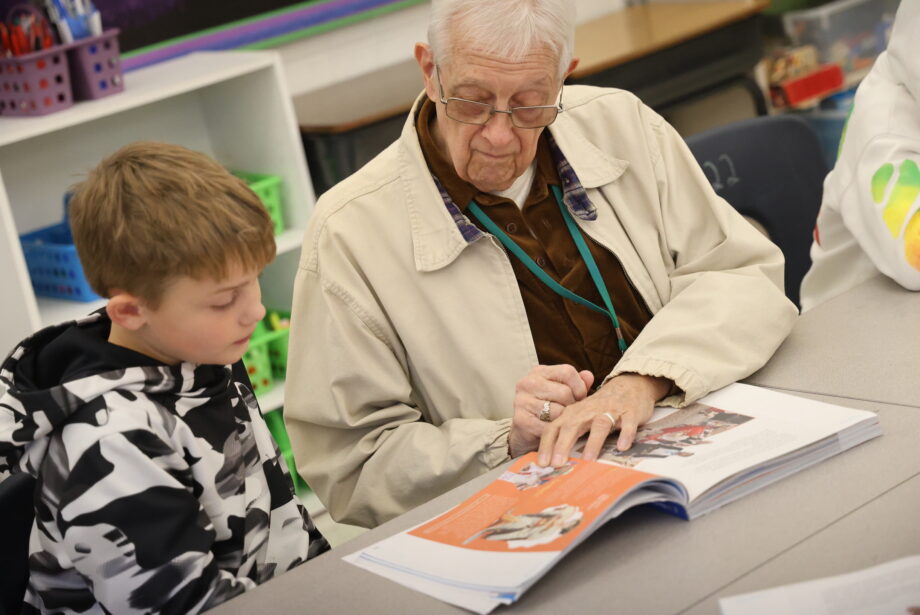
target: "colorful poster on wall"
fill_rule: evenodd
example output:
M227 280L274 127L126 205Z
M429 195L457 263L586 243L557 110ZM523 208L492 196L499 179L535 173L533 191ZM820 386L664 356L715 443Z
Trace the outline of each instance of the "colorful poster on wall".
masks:
M105 28L118 27L124 69L130 70L199 50L215 50L271 47L425 1L421 0L263 0L256 2L249 0L94 0ZM0 0L0 16L5 17L14 6L25 0ZM32 5L43 6L41 0L33 0Z

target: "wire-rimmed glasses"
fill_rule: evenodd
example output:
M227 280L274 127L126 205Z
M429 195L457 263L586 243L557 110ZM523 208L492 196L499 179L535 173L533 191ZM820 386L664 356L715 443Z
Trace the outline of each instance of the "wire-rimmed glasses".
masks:
M440 102L445 105L445 111L448 117L456 121L467 124L482 125L486 124L494 114L499 113L509 115L514 126L519 128L536 129L551 125L559 114L565 110L562 103L562 88L561 86L557 103L553 105L526 106L512 107L507 110L499 110L493 105L455 97L445 98L440 78L440 69L436 67L438 85L440 98Z

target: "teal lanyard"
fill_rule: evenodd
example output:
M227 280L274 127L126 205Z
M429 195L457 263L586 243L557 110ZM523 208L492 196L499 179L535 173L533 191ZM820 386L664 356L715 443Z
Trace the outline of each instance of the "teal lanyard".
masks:
M602 298L606 308L601 307L564 287L553 279L531 259L529 255L493 222L482 210L474 200L469 201L468 209L485 227L544 284L561 296L608 316L612 321L621 353L626 351L627 345L605 283L580 231L564 203L560 188L551 184L552 191L569 231L594 283Z

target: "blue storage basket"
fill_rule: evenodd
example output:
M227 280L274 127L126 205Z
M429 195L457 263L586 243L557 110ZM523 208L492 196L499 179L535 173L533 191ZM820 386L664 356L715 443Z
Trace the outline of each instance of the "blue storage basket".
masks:
M66 224L55 224L21 236L20 239L30 277L36 295L86 302L100 299L87 282L72 239L69 228Z

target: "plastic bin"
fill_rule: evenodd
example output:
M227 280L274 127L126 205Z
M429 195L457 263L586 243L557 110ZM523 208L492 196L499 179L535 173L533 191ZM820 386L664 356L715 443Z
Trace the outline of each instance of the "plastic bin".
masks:
M258 324L249 343L249 347L243 357L243 361L248 371L254 392L257 396L269 391L285 377L289 331L286 326L274 330L273 325L284 324L289 317L289 313L278 311L269 311L264 319Z
M293 484L296 494L299 496L309 491L309 487L297 471L288 436L283 421L282 410L274 410L263 415L265 421L287 465Z
M119 29L110 29L100 35L28 54L0 59L0 116L40 116L70 107L74 101L95 99L123 91L124 82L118 42Z
M243 362L247 369L253 388L254 393L258 396L271 390L278 380L274 376L269 351L269 344L279 337L287 333L282 331L277 332L271 331L264 321L258 323L249 343L249 347L243 357Z
M277 175L265 174L241 171L233 171L234 175L245 181L249 187L260 199L268 211L274 225L274 231L277 236L285 230L281 191L281 177Z
M851 82L859 79L868 71L878 54L886 48L892 25L900 0L836 0L825 5L805 10L786 13L783 17L784 30L795 45L811 44L816 46L820 63L839 63Z
M100 35L75 41L65 46L67 54L74 100L87 100L99 98L123 91L124 83L118 40L119 29L114 28L105 31Z
M283 332L283 335L278 335L272 338L268 344L269 356L273 377L277 380L283 380L286 375L287 361L288 357L289 335L288 329L290 317L290 313L276 310L272 310L267 314L266 319L273 332Z
M65 223L59 223L31 232L20 237L22 247L31 281L36 295L86 302L101 299L88 284L76 251L69 228Z
M10 58L0 57L0 116L40 116L70 107L73 103L71 82L65 46L56 46L49 49Z

